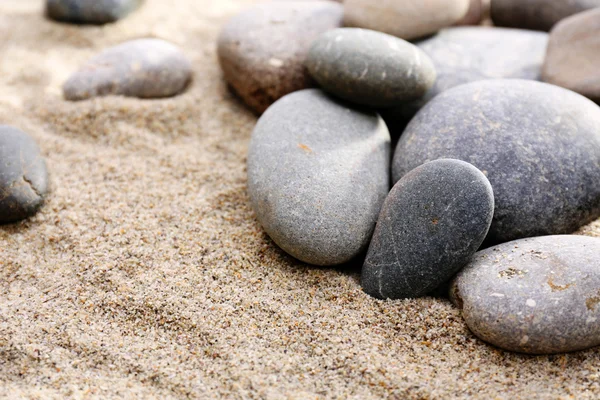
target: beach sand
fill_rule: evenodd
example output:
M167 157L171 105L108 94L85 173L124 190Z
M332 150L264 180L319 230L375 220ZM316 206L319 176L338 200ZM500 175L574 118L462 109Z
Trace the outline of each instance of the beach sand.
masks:
M249 207L245 184L245 160L248 143L256 118L225 88L215 56L215 43L221 24L252 1L150 0L137 12L115 24L100 27L59 24L43 19L43 0L0 0L0 122L22 128L37 140L50 168L52 192L42 212L25 222L0 227L0 398L124 398L131 399L208 398L315 399L338 398L372 399L505 398L598 398L600 391L600 349L557 356L534 357L508 353L481 342L470 333L457 310L445 299L427 298L403 301L377 301L360 291L358 266L333 269L310 267L288 257L267 238ZM110 97L75 103L62 100L60 85L78 66L100 50L129 39L151 36L163 38L179 44L194 64L195 80L186 94L167 100L144 100ZM584 229L585 234L600 236L599 222Z

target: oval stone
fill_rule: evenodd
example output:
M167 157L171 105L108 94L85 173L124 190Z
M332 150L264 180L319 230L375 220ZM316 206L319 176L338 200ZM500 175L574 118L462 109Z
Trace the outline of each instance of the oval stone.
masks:
M434 33L445 27L453 25L465 16L470 4L470 0L423 0L410 2L404 1L344 0L344 26L370 29L390 34L405 39L414 39L426 36Z
M494 188L495 202L495 215L488 237L489 243L499 243L526 237L570 233L600 216L600 108L589 100L571 91L543 83L523 80L486 80L462 85L441 93L423 108L408 125L397 146L393 162L393 176L395 182L416 167L426 162L440 158L454 158L469 162L485 173Z
M343 15L343 9L341 5L331 1L283 1L257 5L233 17L224 27L218 39L217 48L219 60L226 81L245 103L258 113L262 113L274 102L286 94L314 86L313 82L304 65L310 46L316 37L326 31L341 26Z
M9 223L18 221L34 215L43 204L49 188L47 171L45 162L35 141L28 135L20 130L10 126L0 125L0 194L0 223Z
M116 21L122 18L136 9L141 5L142 0L46 0L46 14L48 17L58 21L77 23L102 24Z
M309 52L306 65L313 78L327 91L343 99L359 104L377 107L393 106L422 97L434 84L436 77L435 69L431 60L425 53L410 43L387 34L358 28L341 28L328 31L316 39Z
M170 97L182 92L190 82L192 74L191 63L177 46L163 40L150 38L129 41L105 50L90 60L78 71L71 76L63 86L64 98L74 101L109 95L119 95L142 98L155 98Z
M600 239L582 236L565 236L540 237L513 241L477 253L472 262L457 275L450 287L450 296L454 304L461 308L465 321L473 333L483 340L506 350L534 354L546 354L576 351L600 345L600 243Z
M362 271L362 289L373 297L394 299L418 297L427 294L454 276L458 270L465 266L478 249L485 238L490 226L494 210L494 200L492 188L486 177L472 165L458 160L443 159L427 163L406 174L393 188L384 203Z
M381 206L389 190L390 137L384 122L378 114L354 108L330 98L320 90L308 89L285 96L268 109L259 120L252 134L247 161L248 189L252 206L261 224L274 242L291 255L307 263L318 265L335 265L347 262L364 251L369 243Z

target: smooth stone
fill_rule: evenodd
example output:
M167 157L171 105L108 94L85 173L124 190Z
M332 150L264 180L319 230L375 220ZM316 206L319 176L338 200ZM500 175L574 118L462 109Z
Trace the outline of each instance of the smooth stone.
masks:
M226 81L245 103L257 113L262 113L275 101L287 94L315 86L304 65L311 43L322 33L341 26L343 15L343 6L331 1L282 1L257 5L233 17L224 27L218 39L217 49L220 64Z
M0 125L0 194L0 223L10 223L25 219L33 215L41 208L48 193L49 186L48 175L45 162L35 141L28 135L20 130L10 126Z
M136 9L141 5L142 0L46 0L46 15L50 18L59 21L77 23L101 24L114 22L124 17Z
M547 53L542 72L542 79L546 82L572 90L600 103L600 72L598 68L600 64L600 8L574 15L558 23L551 31Z
M192 76L192 67L190 62L178 47L161 39L138 39L123 43L105 50L90 60L67 80L63 87L64 97L68 100L74 101L109 95L119 95L142 98L157 98L170 97L181 93L188 85Z
M451 278L469 262L484 240L490 227L494 211L494 197L492 187L483 173L470 164L459 160L441 159L424 164L405 175L392 189L383 205L362 271L361 283L364 291L372 296L383 299L415 298L429 293Z
M415 44L433 60L437 74L437 79L434 85L425 96L418 100L381 112L393 135L399 136L410 120L425 104L440 93L456 86L471 82L490 79L522 79L539 80L547 46L548 33L503 28L485 27L454 27L440 31L437 35Z
M445 27L451 26L464 17L468 11L470 0L423 0L410 2L402 1L344 0L344 26L370 29L390 34L403 39L414 39L423 37L434 33Z
M486 4L484 4L484 0L470 0L469 8L465 16L460 20L453 25L460 26L477 25L481 24L485 16L486 10Z
M528 80L486 80L462 85L441 93L426 105L411 121L398 143L393 162L394 183L416 167L428 161L440 158L454 158L469 162L485 173L494 188L496 210L487 241L492 244L526 237L570 233L600 216L600 108L589 100L573 92L553 85Z
M459 273L452 283L450 289L451 300L459 307L470 330L481 339L506 350L532 354L547 354L577 351L600 345L600 242L599 238L565 235L540 237L509 242L477 253L472 262Z
M422 97L434 84L436 77L436 72L432 61L425 53L412 44L396 37L375 31L355 28L340 28L326 32L316 39L308 54L306 65L311 75L326 91L346 100L362 105L377 107L384 107L396 105Z
M252 134L247 160L248 188L252 207L265 230L277 245L294 257L307 263L324 266L341 264L349 261L366 250L382 205L389 190L390 180L389 165L391 152L389 132L380 116L374 112L358 109L329 97L319 89L308 89L287 95L271 106L260 118Z
M535 30L548 31L557 23L561 20L570 16L596 7L600 7L600 0L496 0L491 1L491 17L494 25L501 26Z

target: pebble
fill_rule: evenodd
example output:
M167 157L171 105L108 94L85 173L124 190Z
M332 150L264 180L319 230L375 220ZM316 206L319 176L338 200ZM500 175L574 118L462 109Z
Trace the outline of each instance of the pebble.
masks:
M420 38L432 34L445 27L451 26L463 18L468 11L470 0L422 0L410 2L402 1L344 0L344 22L346 26L370 29L390 34L406 40Z
M375 31L355 28L340 28L324 33L314 41L307 58L306 65L311 75L326 91L351 102L374 107L385 107L403 104L404 102L421 98L433 85L436 78L436 72L432 61L425 53L412 44L396 37Z
M308 51L314 39L324 32L341 26L343 15L343 7L335 2L329 1L282 1L257 5L237 15L226 24L219 36L217 47L219 60L225 79L231 87L247 105L259 114L263 112L275 101L289 93L314 86L314 82L310 77L304 65Z
M494 25L501 26L535 30L548 31L557 23L561 20L570 16L596 7L600 7L600 0L493 0L491 3L491 17Z
M489 243L499 243L526 237L570 233L600 216L600 109L597 105L580 95L559 87L539 82L523 80L486 80L462 85L441 93L422 109L409 124L397 146L393 162L394 183L416 167L428 161L443 158L461 159L474 165L486 174L494 190L496 210L488 238Z
M467 324L473 333L483 340L506 350L532 354L549 354L576 351L600 345L600 238L566 235L539 237L509 242L477 253L472 262L457 275L450 288L450 296L454 304L461 308Z
M345 263L365 251L371 238L379 212L390 187L389 165L391 152L389 131L378 113L357 109L329 97L319 89L306 89L288 95L278 101L263 114L253 132L247 158L248 190L252 206L261 224L274 242L291 255L307 263L325 266Z
M142 0L46 0L46 13L49 18L59 21L75 23L101 24L114 22L124 17L136 9L141 5Z
M181 93L188 85L192 76L192 70L191 63L177 46L160 39L137 39L106 49L86 63L83 67L72 75L63 86L64 98L74 101L87 99L99 96L114 95L143 98L155 98L170 97Z
M362 285L365 292L375 297L383 299L395 299L419 297L432 291L451 278L466 265L481 245L489 229L494 211L494 199L492 187L483 173L470 164L457 160L443 159L426 163L407 174L393 187L382 208L362 271Z
M34 215L42 206L47 195L49 187L48 176L45 162L36 143L30 136L18 129L5 125L0 125L0 183L0 191L2 195L0 199L0 224L9 223L18 221Z
M470 3L469 8L466 15L462 19L454 24L458 26L467 25L479 25L483 20L485 16L485 9L484 0L471 0Z
M578 14L563 20L555 26L551 32L548 49L542 73L542 78L546 82L567 88L583 95L595 101L600 103L600 72L598 68L600 64L600 7Z

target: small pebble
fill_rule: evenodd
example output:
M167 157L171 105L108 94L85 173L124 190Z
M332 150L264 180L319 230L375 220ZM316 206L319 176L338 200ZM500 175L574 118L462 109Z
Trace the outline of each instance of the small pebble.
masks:
M124 17L136 9L141 5L142 0L46 0L46 15L50 18L59 21L75 23L101 24L114 22Z
M190 62L178 47L161 39L137 39L106 49L86 63L82 68L71 76L63 86L64 98L74 101L87 99L99 96L114 95L143 98L157 98L170 97L181 93L188 85L192 76L192 68Z

